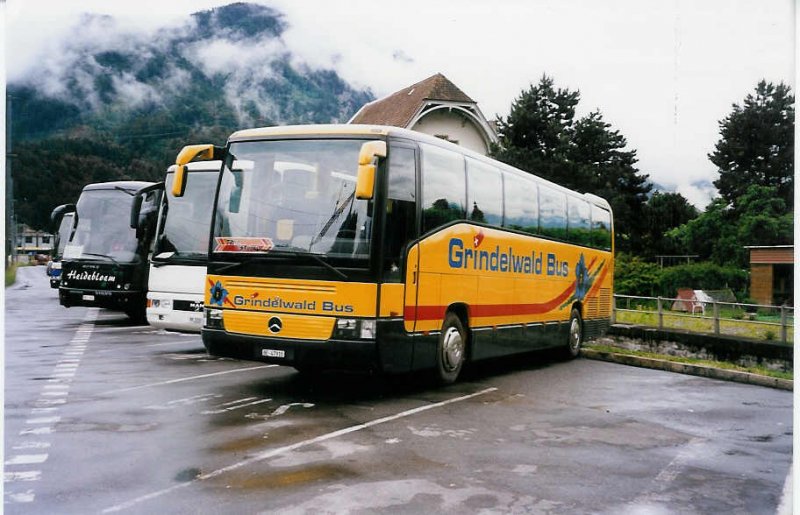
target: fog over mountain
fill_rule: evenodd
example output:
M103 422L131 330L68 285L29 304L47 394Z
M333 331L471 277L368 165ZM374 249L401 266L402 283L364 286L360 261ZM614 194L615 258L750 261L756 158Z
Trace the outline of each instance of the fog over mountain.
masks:
M282 38L288 22L280 12L262 5L237 3L194 14L177 25L149 31L129 29L111 17L87 14L60 39L54 39L35 65L24 72L16 70L8 85L11 103L14 208L18 221L40 229L49 228L49 213L58 204L75 202L85 184L115 180L160 180L182 145L201 143L224 144L229 133L242 128L283 124L346 122L363 104L375 98L370 90L353 88L332 69L309 65L297 56Z
M373 99L371 91L351 88L334 70L311 68L296 56L281 37L288 24L280 12L263 5L236 3L194 14L182 24L146 32L135 32L122 26L112 17L86 14L64 40L58 42L59 51L43 54L37 65L20 78L12 79L8 89L14 98L13 117L15 139L38 139L85 125L122 136L131 134L132 123L139 132L143 126L133 121L143 116L164 115L172 118L172 132L179 132L194 125L211 123L236 128L274 124L344 122L364 103Z

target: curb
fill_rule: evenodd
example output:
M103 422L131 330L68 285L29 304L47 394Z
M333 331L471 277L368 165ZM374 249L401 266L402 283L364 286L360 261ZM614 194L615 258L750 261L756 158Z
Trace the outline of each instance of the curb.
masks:
M605 361L634 366L723 380L793 391L793 380L775 378L746 372L716 368L703 365L690 364L624 354L599 351L584 347L581 351L581 356L590 359Z

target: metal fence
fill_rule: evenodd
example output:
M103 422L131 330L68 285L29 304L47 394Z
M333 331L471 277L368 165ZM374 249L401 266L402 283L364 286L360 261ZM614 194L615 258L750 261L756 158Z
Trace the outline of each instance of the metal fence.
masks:
M777 341L788 344L793 342L794 308L789 306L778 306L724 302L703 302L678 298L614 295L614 303L612 313L612 323L631 324L656 327L660 329L676 329L720 335L740 336L769 341Z

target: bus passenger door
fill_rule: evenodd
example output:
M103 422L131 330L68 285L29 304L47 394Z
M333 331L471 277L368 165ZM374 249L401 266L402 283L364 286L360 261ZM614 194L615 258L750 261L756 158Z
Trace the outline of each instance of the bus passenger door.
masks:
M404 299L404 327L407 333L414 333L416 329L417 309L417 301L419 278L419 244L416 244L408 250L406 262L406 283Z

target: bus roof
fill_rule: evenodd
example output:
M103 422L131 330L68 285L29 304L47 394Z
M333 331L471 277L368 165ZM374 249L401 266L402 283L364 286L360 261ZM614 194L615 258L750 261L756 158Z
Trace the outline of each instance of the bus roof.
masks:
M151 182L139 181L112 181L110 182L89 184L84 187L82 191L98 190L121 189L134 192L144 187L155 184Z
M391 136L405 138L453 149L462 154L484 162L488 162L501 168L506 171L524 176L533 176L537 181L567 194L580 197L590 203L611 211L610 204L604 199L593 194L574 191L529 172L524 171L458 145L436 137L416 131L392 126L348 124L321 124L317 125L293 125L256 128L237 131L230 136L229 141L233 142L264 138L296 137L301 136L369 136L383 138Z

